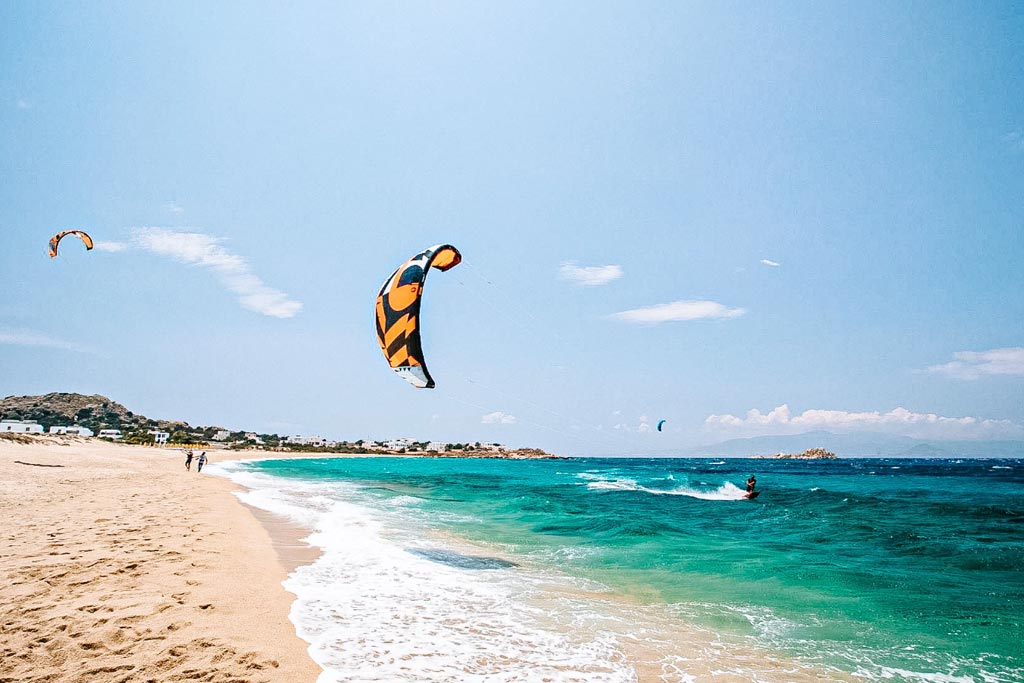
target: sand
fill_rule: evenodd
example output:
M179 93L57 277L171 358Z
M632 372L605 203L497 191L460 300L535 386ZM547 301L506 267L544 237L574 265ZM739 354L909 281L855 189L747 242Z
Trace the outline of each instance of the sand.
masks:
M314 682L320 672L287 617L294 597L280 586L288 570L316 555L299 542L300 529L272 526L276 543L261 522L230 493L237 487L221 477L185 471L180 451L113 445L94 440L38 438L30 446L0 439L0 516L3 542L0 552L0 683L93 681L107 683L125 681ZM213 459L239 459L236 454L214 453Z

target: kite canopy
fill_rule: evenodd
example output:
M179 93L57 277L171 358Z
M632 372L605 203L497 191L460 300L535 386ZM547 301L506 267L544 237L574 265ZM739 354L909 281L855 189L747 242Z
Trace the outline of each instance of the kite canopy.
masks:
M435 384L426 367L421 344L419 316L426 275L432 266L445 271L461 263L461 254L454 246L445 244L433 246L414 256L401 265L384 283L376 300L376 329L379 344L390 366L404 379L417 388L433 388Z
M93 249L93 240L85 231L75 230L61 231L52 237L49 242L49 256L52 258L57 256L58 246L62 239L68 235L74 235L80 238L88 250Z
M661 419L657 424L656 428L658 432L662 432L662 428L666 421L665 419Z

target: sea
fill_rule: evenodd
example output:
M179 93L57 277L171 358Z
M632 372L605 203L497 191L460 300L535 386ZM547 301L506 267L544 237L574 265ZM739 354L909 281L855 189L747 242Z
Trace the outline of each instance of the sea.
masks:
M1024 681L1024 459L850 459L826 460L577 458L550 460L346 457L224 463L213 469L246 487L238 496L247 504L285 517L310 530L308 542L323 551L318 560L294 570L283 585L297 596L290 617L324 672L319 682L364 681L496 682L897 681L944 683L1007 683ZM744 481L755 473L761 496L744 500Z

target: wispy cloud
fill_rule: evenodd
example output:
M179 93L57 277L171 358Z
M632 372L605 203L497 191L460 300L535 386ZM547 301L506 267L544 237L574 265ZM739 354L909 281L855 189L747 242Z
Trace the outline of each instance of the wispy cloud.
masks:
M0 344L23 346L51 348L86 353L91 352L87 348L76 343L67 341L36 331L24 329L0 328Z
M16 102L16 107L23 110L30 109L32 105L30 102L24 99L18 99Z
M701 319L712 319L735 318L745 314L746 310L742 308L729 308L718 302L701 300L688 300L656 305L619 312L611 315L611 318L629 323L644 324L656 324L673 321L689 321Z
M514 424L517 422L517 418L513 415L497 411L481 416L481 423L486 424Z
M227 289L237 295L242 306L265 315L281 318L291 318L300 312L304 305L289 298L287 294L268 286L252 272L246 259L230 252L221 245L222 239L203 233L178 231L153 227L143 227L132 229L132 242L139 247L160 255L168 256L179 262L205 268L213 272Z
M108 252L120 252L126 250L129 246L126 242L108 241L94 241L94 248L99 251Z
M651 424L652 420L646 415L640 415L635 424L626 422L618 422L611 427L614 430L631 433L650 433L654 431L653 425ZM615 416L620 416L622 412L618 410L611 413Z
M1006 145L1009 151L1016 153L1024 153L1024 131L1020 130L1016 130L1010 132L1003 136L1003 141Z
M928 367L925 372L940 374L959 379L968 380L974 380L986 376L1004 376L1011 375L1024 376L1024 347L1007 347L978 352L970 351L957 352L953 354L954 361Z
M780 267L781 265L780 263L767 259L761 259L760 262L761 264L772 267Z
M792 434L820 429L844 432L865 431L876 431L923 438L973 438L1024 435L1024 427L1008 420L996 420L973 417L948 417L930 413L918 413L900 407L884 413L879 411L861 412L812 409L796 415L791 414L788 405L783 404L765 414L755 409L747 411L745 418L729 414L708 416L704 423L708 428L766 435Z
M185 209L173 201L169 201L165 205L166 210L175 215L180 215L184 213Z
M617 265L590 266L582 267L578 266L573 262L563 262L560 266L559 271L561 279L583 286L598 286L607 284L622 277L623 273L621 266Z

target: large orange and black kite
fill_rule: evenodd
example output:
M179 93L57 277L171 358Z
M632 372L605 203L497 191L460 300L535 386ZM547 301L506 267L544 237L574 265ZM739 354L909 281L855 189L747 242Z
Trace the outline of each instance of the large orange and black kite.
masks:
M403 378L418 388L433 388L435 384L425 365L420 336L420 307L427 271L432 267L445 271L461 263L461 254L454 246L445 244L431 247L407 260L386 280L376 300L376 328L379 344L390 366Z
M58 246L62 239L68 235L75 235L80 238L88 250L93 249L93 240L88 234L83 231L77 230L69 230L60 232L53 236L49 241L49 256L52 258L57 256Z

